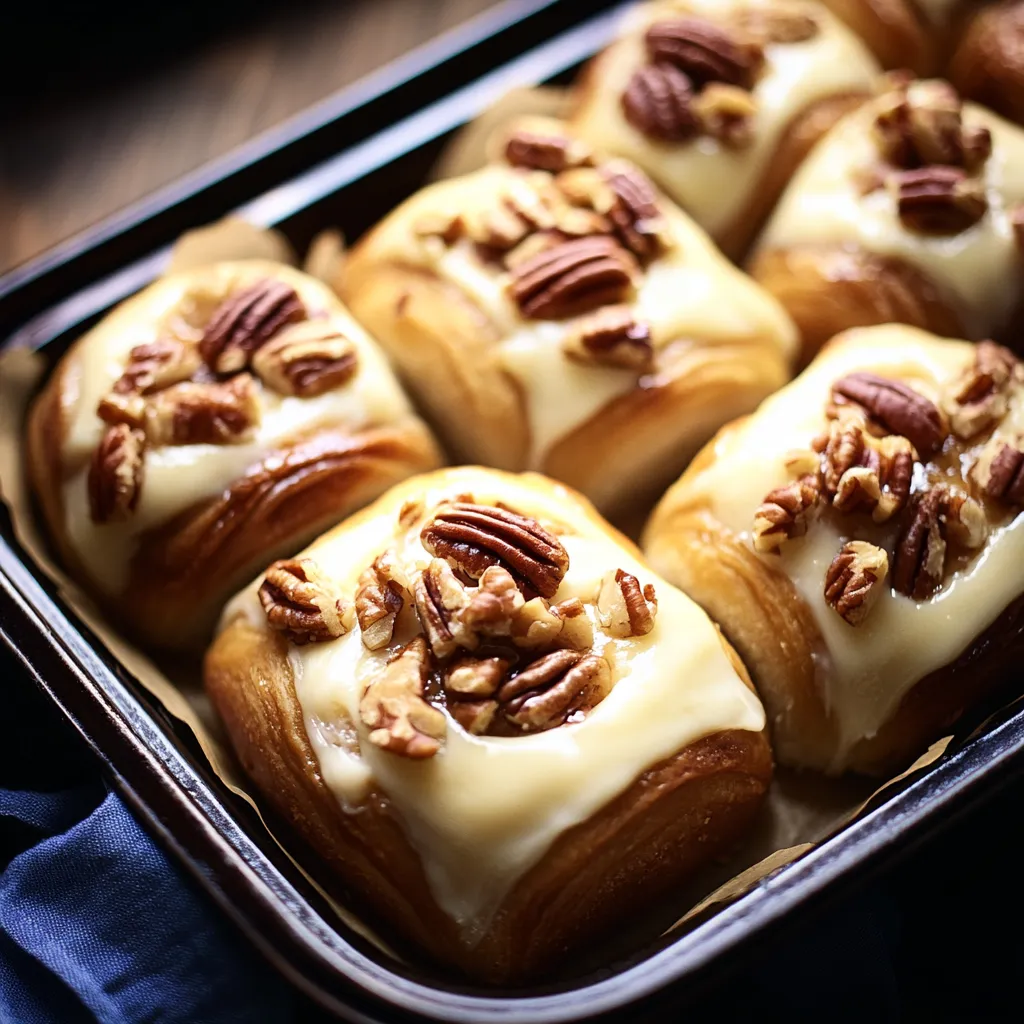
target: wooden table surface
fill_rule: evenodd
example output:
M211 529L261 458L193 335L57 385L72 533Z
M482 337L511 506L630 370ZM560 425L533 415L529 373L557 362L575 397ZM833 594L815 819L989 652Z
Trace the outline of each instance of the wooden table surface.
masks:
M125 38L84 66L80 77L66 72L58 87L41 96L34 85L0 109L0 272L9 269L181 175L218 156L394 58L493 5L496 0L359 0L312 4L268 3L255 18L238 18L213 34L181 32L178 26L147 28L157 55L150 61L136 49L126 68L109 70L128 45L138 47L126 25L119 26ZM73 22L65 28L70 37L77 30ZM164 32L164 45L151 34Z

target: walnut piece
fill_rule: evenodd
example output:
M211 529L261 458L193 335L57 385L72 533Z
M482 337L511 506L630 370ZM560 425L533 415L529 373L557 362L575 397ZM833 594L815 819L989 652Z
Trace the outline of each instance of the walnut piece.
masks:
M445 502L438 507L420 532L421 542L431 554L450 563L471 578L479 580L488 567L500 565L510 573L528 598L536 594L549 598L553 597L569 565L568 555L559 540L535 520L506 509L464 502Z
M148 400L145 413L145 430L147 439L152 446L203 444L234 444L249 441L260 420L260 411L255 380L249 373L241 373L222 383L180 383L158 392Z
M888 555L884 549L863 541L852 541L845 544L831 564L825 576L824 596L829 605L852 627L862 623L882 592L882 584L888 572Z
M510 292L524 316L536 319L559 319L622 301L632 292L639 268L633 256L613 239L602 235L567 240L544 251L513 268Z
M678 142L691 138L699 133L700 125L692 106L694 95L691 81L683 71L668 62L641 66L632 75L621 97L623 114L628 123L644 135L665 142Z
M779 550L786 539L792 539L805 535L809 525L819 512L821 505L821 488L817 475L807 474L794 481L770 492L755 512L752 534L754 550L765 553Z
M975 347L975 361L954 384L949 395L944 398L943 407L949 418L951 429L960 439L969 440L1002 419L1008 410L1008 394L1011 383L1020 383L1022 376L1022 365L1011 351L991 341L982 341Z
M259 589L259 598L271 627L281 632L295 645L329 641L347 633L354 626L355 616L351 604L343 599L335 585L321 571L313 559L305 557L277 561L270 566Z
M599 620L604 628L613 636L620 638L640 636L650 633L653 628L657 611L657 600L652 583L641 587L638 578L620 569L606 573L602 580L596 602Z
M505 158L512 166L557 173L573 167L584 166L592 162L592 154L588 145L579 140L560 135L520 129L512 133L506 143Z
M873 420L890 432L907 438L920 455L930 456L940 449L948 436L947 426L939 409L934 403L903 383L865 372L856 372L848 375L833 383L832 398L835 403L852 403L864 409Z
M403 574L397 564L395 553L390 550L383 553L360 575L354 599L356 616L359 624L363 644L370 650L377 650L387 646L391 641L397 616L403 608L407 593L407 584Z
M709 21L693 17L683 17L656 21L645 33L645 44L651 60L656 63L668 63L677 67L699 88L711 82L719 82L747 89L752 88L763 66L764 58L762 47L738 30L732 32Z
M87 477L87 488L91 520L99 524L126 520L135 512L140 498L144 467L145 436L142 431L123 423L107 427L99 444L93 454Z
M225 374L238 372L247 366L252 353L275 335L287 324L305 318L306 312L298 295L292 287L282 282L267 279L229 296L217 307L205 328L200 345L200 352L207 365L216 372Z
M430 655L425 639L421 636L412 640L391 659L378 677L368 684L359 703L359 718L370 731L369 738L371 743L392 753L412 759L427 759L437 753L446 734L447 724L444 714L424 699L424 687L430 667Z
M608 306L585 318L576 330L566 335L563 341L563 349L568 357L576 361L642 371L649 370L653 363L654 351L649 324L637 320L629 306Z
M499 690L496 696L505 720L524 731L540 731L560 725L573 713L593 706L605 696L610 686L611 672L608 663L600 656L564 649L544 655L506 682Z
M313 397L343 385L355 374L358 362L357 351L353 342L327 320L307 320L285 328L270 341L258 348L252 357L252 367L265 384L281 394Z
M692 108L704 134L716 139L729 149L741 149L751 144L754 136L753 119L757 109L756 101L750 92L735 86L713 83L705 88L693 101Z
M955 235L967 230L984 216L988 206L983 182L968 177L960 168L941 166L929 166L918 170L904 171L892 177L899 218L907 229L916 233L932 235Z
M116 395L148 394L177 383L191 379L203 363L197 346L175 339L168 338L137 346L130 350L128 362L120 378L115 383L113 389Z

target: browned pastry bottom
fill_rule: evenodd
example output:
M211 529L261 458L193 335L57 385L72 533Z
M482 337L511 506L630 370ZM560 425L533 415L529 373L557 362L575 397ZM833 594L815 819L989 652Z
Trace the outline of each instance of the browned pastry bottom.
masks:
M346 814L321 777L308 739L283 640L237 617L220 635L206 658L206 683L245 769L276 808L324 860L319 877L326 887L397 937L401 948L483 981L508 984L553 976L569 948L578 947L641 907L737 836L756 810L771 778L771 754L763 733L729 731L706 737L651 769L593 817L562 834L542 860L508 893L484 937L475 945L462 944L455 924L434 902L420 862L385 797L373 794L359 814Z

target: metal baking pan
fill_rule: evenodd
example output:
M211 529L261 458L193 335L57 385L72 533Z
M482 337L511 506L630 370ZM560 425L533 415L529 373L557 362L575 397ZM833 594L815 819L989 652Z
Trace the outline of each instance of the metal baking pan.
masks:
M150 827L280 971L343 1019L365 1022L459 1021L468 1024L662 1020L793 922L975 804L1024 766L1024 711L1018 703L986 719L982 710L967 722L947 754L804 857L775 873L680 937L661 941L571 983L505 994L442 983L422 970L394 963L342 926L307 880L282 853L252 809L215 777L190 732L162 709L60 600L53 587L19 547L5 516L0 519L0 637L104 763L113 783ZM320 228L335 224L353 239L422 183L449 133L484 109L509 87L564 79L611 36L622 5L571 0L512 0L395 63L219 161L0 279L0 345L32 347L54 357L112 305L152 280L168 257L168 245L183 231L236 210L259 225L278 227L301 252Z

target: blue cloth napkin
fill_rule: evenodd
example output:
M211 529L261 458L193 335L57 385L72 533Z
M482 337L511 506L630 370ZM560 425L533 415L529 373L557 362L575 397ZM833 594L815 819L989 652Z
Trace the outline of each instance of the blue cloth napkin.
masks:
M9 1024L100 1022L126 1024L144 1022L216 1024L290 1021L290 992L140 827L119 797L97 779L78 788L52 793L0 789L0 868L0 1023Z

